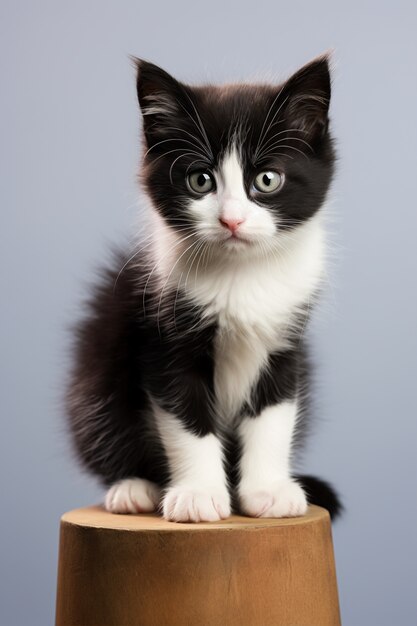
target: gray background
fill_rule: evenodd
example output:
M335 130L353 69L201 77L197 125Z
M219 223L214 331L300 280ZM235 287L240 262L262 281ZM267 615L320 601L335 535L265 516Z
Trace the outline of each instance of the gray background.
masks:
M75 0L70 1L3 1L0 8L1 82L1 324L1 546L0 626L44 626L53 622L59 516L66 510L98 501L101 495L94 480L83 475L71 459L64 433L60 400L67 363L68 338L65 329L73 320L87 280L107 253L108 242L123 240L130 231L136 215L135 171L138 163L139 127L133 72L127 57L130 52L156 62L185 81L283 77L330 46L336 48L332 114L340 158L330 226L331 254L328 289L311 329L318 367L317 406L321 419L304 460L305 469L331 479L342 492L348 512L333 530L344 625L354 626L410 626L416 623L416 380L416 178L416 16L412 2L257 2L246 4L216 0L199 5L178 0L169 4Z

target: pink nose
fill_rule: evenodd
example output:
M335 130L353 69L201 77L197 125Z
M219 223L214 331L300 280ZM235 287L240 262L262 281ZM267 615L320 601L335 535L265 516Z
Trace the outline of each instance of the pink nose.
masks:
M240 225L245 221L242 217L242 219L230 218L219 217L219 220L222 225L226 227L233 233L238 229L239 225Z

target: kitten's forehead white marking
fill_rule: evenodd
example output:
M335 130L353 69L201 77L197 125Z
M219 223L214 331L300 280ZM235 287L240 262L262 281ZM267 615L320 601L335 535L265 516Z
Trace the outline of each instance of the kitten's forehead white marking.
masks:
M231 149L227 151L220 165L218 177L218 190L222 195L224 200L234 198L232 199L246 200L247 196L245 190L243 180L243 171L241 162L238 151L234 144Z
M246 217L248 210L248 203L250 202L245 191L243 171L239 153L235 145L234 145L227 151L216 173L217 192L223 216L230 218L239 218Z

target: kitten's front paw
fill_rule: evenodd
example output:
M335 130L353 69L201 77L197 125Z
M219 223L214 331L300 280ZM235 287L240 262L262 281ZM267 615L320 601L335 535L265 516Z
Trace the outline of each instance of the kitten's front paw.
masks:
M179 486L175 486L168 489L163 499L162 508L164 518L170 521L183 522L217 521L230 517L231 511L229 494L225 491L211 491L197 490L190 488Z
M272 518L291 517L304 515L307 511L308 505L305 494L301 487L294 481L288 479L277 482L274 487L263 490L243 491L240 494L240 503L242 511L249 516L254 517L268 517Z
M160 490L157 485L145 479L133 478L122 480L114 484L108 491L105 498L105 507L107 511L114 513L145 513L155 511L159 505L160 495Z

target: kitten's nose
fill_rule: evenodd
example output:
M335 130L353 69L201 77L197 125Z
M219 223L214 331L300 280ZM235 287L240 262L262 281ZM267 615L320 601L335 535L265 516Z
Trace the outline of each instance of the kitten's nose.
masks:
M233 234L238 229L239 225L240 225L246 220L243 218L233 218L219 217L219 220L222 225L222 226L227 227Z

